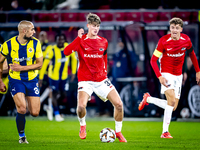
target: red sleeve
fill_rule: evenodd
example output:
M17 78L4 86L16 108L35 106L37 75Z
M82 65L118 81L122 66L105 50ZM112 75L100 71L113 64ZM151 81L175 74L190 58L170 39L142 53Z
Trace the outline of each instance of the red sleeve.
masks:
M200 71L198 63L198 61L194 52L194 50L191 50L193 51L189 53L189 55L194 66L196 72L199 72Z
M74 41L64 48L64 54L67 56L71 54L72 52L76 51L78 44L79 46L80 40L82 38L78 37L74 40Z
M106 54L104 56L105 68L107 72L107 51L106 49Z
M158 79L160 77L161 75L159 68L157 64L157 60L160 59L154 55L151 57L151 58L150 62L153 69Z

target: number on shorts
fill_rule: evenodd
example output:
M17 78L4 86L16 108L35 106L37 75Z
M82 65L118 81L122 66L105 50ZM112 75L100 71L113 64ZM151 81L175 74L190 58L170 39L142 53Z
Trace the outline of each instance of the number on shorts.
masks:
M111 84L109 80L105 80L104 83L108 86L112 85Z
M39 91L37 87L34 88L35 94L39 94Z

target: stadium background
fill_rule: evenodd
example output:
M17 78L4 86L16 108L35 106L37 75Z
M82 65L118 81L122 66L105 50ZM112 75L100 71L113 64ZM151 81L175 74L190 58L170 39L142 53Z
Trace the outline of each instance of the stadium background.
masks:
M46 31L49 44L55 44L55 35L58 33L64 33L66 36L69 43L77 36L77 30L80 28L87 30L85 17L90 12L98 14L102 21L99 35L107 38L109 43L108 50L108 62L110 70L109 77L115 85L124 103L125 113L125 117L161 117L163 113L158 107L151 105L142 111L138 111L137 107L142 98L143 92L148 92L153 96L165 98L159 91L159 82L152 69L149 62L152 54L160 37L168 33L169 27L168 21L173 17L180 17L184 22L184 28L183 33L187 34L191 39L198 61L200 56L199 49L199 9L192 0L187 6L184 1L173 3L170 1L158 0L149 2L144 0L136 4L128 1L112 0L97 1L95 2L89 0L73 1L76 2L76 7L71 7L74 5L66 4L64 6L65 1L54 1L41 0L35 1L31 0L27 1L19 0L20 9L13 9L9 6L13 1L8 1L0 5L0 33L3 42L18 34L17 27L20 20L28 20L34 23L36 30L35 36L38 38L40 31ZM190 68L190 60L186 59L187 68L186 70L188 77L185 84L182 89L182 93L179 106L177 112L174 113L176 117L181 117L180 114L182 108L189 108L192 118L200 118L200 103L199 87L194 86L194 90L190 91L195 84L195 74L194 67ZM0 108L0 115L2 116L15 115L13 102L11 97L7 96L1 95ZM72 101L76 103L76 94L74 93L70 99L60 99L60 108L63 114L70 114L71 105L67 102ZM104 105L100 103L95 95L94 95L88 106L88 115L94 116L99 106ZM124 42L124 53L127 55L118 56L120 51L119 42ZM71 88L76 90L76 82L71 83ZM40 115L45 115L42 106ZM125 70L122 71L123 64L126 65ZM68 0L69 4L72 0ZM125 74L120 72L128 72ZM75 104L71 108L75 108ZM135 57L134 60L131 56ZM61 2L63 6L61 8ZM55 7L59 5L60 7Z

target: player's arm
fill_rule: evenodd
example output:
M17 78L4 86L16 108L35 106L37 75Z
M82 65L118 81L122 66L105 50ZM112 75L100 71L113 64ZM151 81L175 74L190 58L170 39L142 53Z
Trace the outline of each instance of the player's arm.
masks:
M153 69L155 73L161 84L162 84L166 87L170 86L168 85L167 84L168 81L161 75L157 62L157 61L162 54L162 52L161 52L156 49L155 50L151 58L150 62Z
M3 64L5 60L5 58L0 52L0 90L1 92L5 92L6 91L6 87L4 83L3 82L2 78L3 70Z
M105 65L104 68L105 66L106 72L107 70L107 50L105 50L103 56L104 61Z
M187 51L189 52L189 56L194 66L196 73L196 78L197 84L200 84L200 70L197 58L195 53L193 49L193 47L192 47Z
M44 59L44 61L42 67L40 71L39 78L41 80L43 80L44 76L45 73L48 66L50 62L50 60L48 59Z
M36 58L36 63L31 65L23 66L22 66L19 64L13 63L15 64L9 64L11 70L14 71L18 71L16 72L23 71L38 70L40 70L42 68L43 60L43 56L39 57L41 58Z
M72 71L71 82L75 79L75 75L77 70L77 61L76 57L75 52L70 55L71 59L71 67Z
M78 30L78 35L76 39L71 43L67 46L65 47L64 52L65 55L68 56L75 51L76 51L77 46L80 44L80 40L81 40L83 33L84 35L84 31L82 28Z
M2 75L4 70L5 64L5 60L8 53L8 48L6 42L4 42L3 47L1 44L0 49L0 90L1 92L5 92L6 91L6 87L4 83L3 84Z

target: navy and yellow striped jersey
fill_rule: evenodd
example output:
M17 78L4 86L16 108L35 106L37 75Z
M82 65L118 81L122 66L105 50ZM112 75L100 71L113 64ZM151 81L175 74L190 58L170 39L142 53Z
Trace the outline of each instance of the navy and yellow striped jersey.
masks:
M77 66L77 60L75 54L76 53L73 53L69 56L65 56L64 53L64 47L65 47L69 44L68 43L64 43L64 46L63 48L58 48L57 45L54 45L50 48L52 49L48 49L47 54L44 61L42 68L40 71L39 78L40 79L42 80L44 76L45 71L49 63L50 63L50 65L48 71L48 76L53 80L66 80L68 76L68 67L70 58L71 56L71 64L72 74L76 74Z
M4 42L3 47L1 53L4 57L6 57L8 64L15 64L13 63L19 64L22 66L24 66L31 65L36 63L36 58L39 58L43 56L41 48L41 45L39 40L33 37L33 40L28 41L26 44L20 44L18 40L17 41L17 36L14 37ZM38 70L33 70L20 72L14 71L13 72L10 68L9 73L9 78L11 78L19 80L24 80L26 81L34 79L38 74Z

